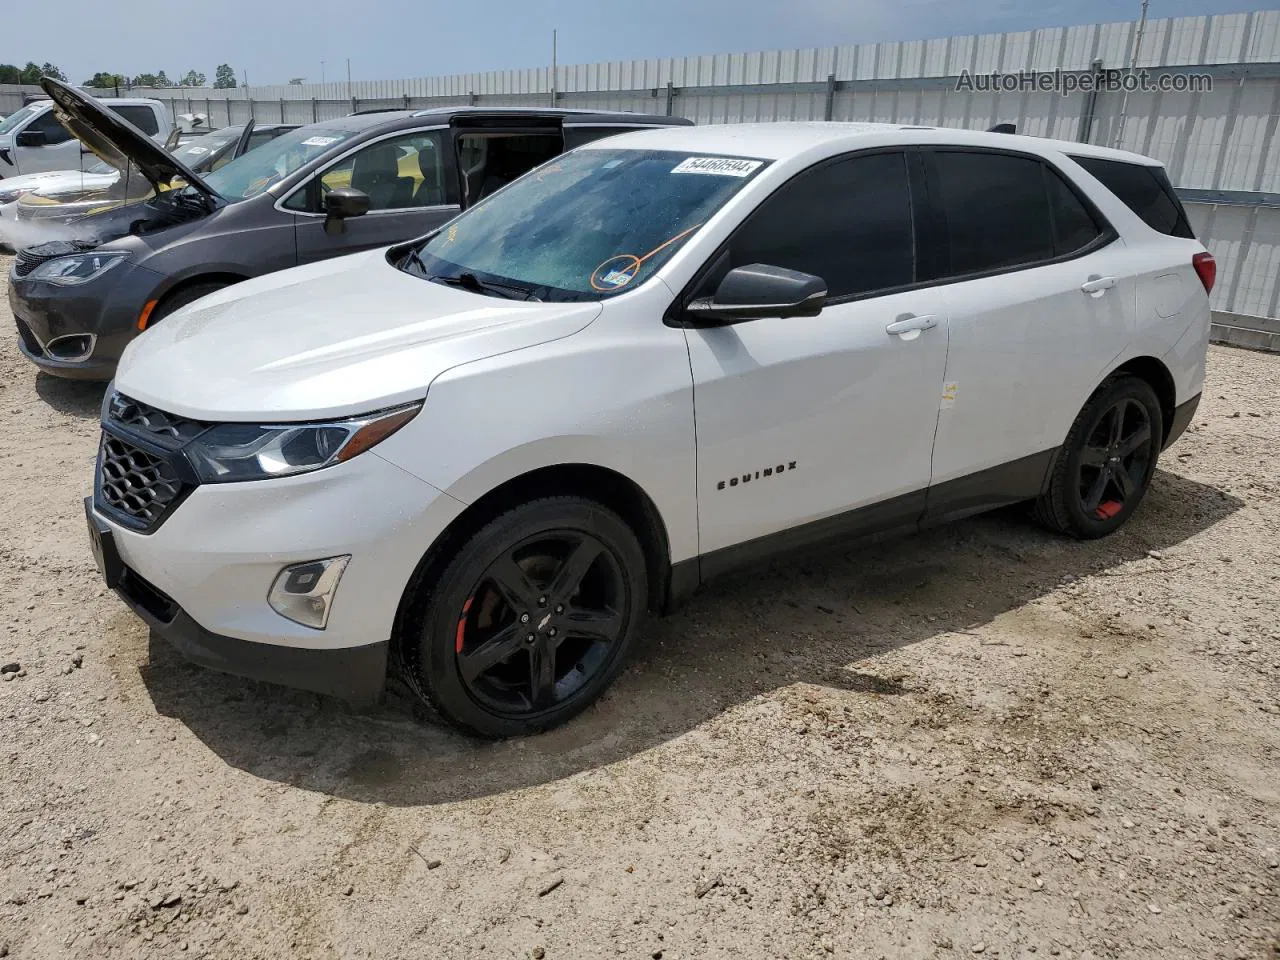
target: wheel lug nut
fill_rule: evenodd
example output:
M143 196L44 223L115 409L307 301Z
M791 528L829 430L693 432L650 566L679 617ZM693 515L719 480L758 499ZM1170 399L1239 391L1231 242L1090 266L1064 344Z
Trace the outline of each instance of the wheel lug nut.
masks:
M557 634L557 629L553 627L548 632L549 637L555 637Z
M547 598L544 596L539 598L538 603L539 606L546 606L547 602Z
M564 612L564 606L558 604L555 608L555 613L559 614Z
M520 617L520 623L526 623L530 622L530 615L527 613L522 613Z
M529 633L525 639L527 644L532 644L535 642L536 638L535 634Z

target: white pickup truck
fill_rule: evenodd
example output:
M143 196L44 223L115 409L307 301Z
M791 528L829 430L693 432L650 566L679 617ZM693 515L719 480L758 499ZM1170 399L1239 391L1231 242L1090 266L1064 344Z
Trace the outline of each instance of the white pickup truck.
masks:
M53 112L51 100L41 99L27 104L0 122L0 181L17 176L49 171L78 170L98 162L96 158L59 123ZM103 98L99 103L121 116L157 142L165 143L175 128L168 107L159 100L138 98Z

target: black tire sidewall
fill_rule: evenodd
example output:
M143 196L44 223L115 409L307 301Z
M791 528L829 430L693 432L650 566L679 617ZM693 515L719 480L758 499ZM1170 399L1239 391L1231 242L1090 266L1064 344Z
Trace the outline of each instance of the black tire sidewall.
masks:
M159 323L171 314L181 308L206 296L224 288L231 284L219 282L210 282L193 285L179 290L162 300L157 306L152 317L148 319L147 328Z
M1060 492L1063 499L1062 506L1068 514L1071 524L1081 533L1089 537L1104 536L1121 527L1141 504L1149 487L1156 468L1163 437L1163 414L1158 398L1148 383L1135 377L1126 376L1118 379L1094 397L1081 413L1072 432L1073 443L1065 453L1067 459L1063 488ZM1152 434L1152 448L1148 464L1135 493L1115 516L1104 520L1087 515L1079 498L1078 479L1084 447L1106 413L1123 398L1142 404L1148 417Z
M490 522L463 543L442 570L414 621L406 624L405 642L418 646L406 665L414 674L412 681L445 718L470 732L493 739L538 733L564 723L594 702L619 672L638 632L647 606L648 588L645 556L632 530L615 513L589 501L568 497L536 501L511 511ZM599 539L617 560L626 594L626 618L621 636L594 676L566 702L537 715L505 717L480 704L467 689L457 667L455 640L460 611L486 570L502 553L524 539L556 530L577 530Z

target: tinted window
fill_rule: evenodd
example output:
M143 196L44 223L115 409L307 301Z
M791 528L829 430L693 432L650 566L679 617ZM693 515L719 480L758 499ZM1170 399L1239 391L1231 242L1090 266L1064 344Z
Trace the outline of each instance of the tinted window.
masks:
M155 113L150 107L143 105L117 105L110 108L119 115L143 132L149 135L154 135L159 132L159 128Z
M25 131L40 131L45 135L45 144L56 144L65 142L73 138L71 133L60 123L51 109L36 119L27 127Z
M806 171L782 186L764 202L732 240L725 270L757 262L798 270L821 277L827 284L829 297L848 296L905 285L914 281L913 229L905 155L896 152L848 158Z
M1095 158L1076 156L1072 158L1106 186L1151 228L1166 235L1195 238L1181 204L1175 194L1163 168Z
M1053 221L1056 254L1060 256L1074 252L1094 241L1102 232L1092 215L1078 196L1059 174L1046 166L1044 169Z
M943 218L940 274L952 276L996 270L1052 259L1055 248L1049 202L1040 160L993 153L939 151L929 156L932 183Z

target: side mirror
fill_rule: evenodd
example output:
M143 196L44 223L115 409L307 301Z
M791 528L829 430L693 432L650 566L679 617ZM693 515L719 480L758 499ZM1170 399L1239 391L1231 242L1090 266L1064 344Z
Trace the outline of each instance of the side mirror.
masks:
M685 312L695 326L717 326L760 318L777 318L818 316L825 304L827 285L823 279L803 272L762 264L753 264L735 268L726 274L712 297L696 299L687 305Z
M16 146L29 147L41 147L46 145L47 141L46 135L43 130L24 130L17 135L15 142Z
M325 198L326 214L324 229L327 234L334 235L343 232L345 219L364 215L370 210L370 198L364 191L348 187L342 187L331 190Z

